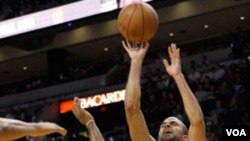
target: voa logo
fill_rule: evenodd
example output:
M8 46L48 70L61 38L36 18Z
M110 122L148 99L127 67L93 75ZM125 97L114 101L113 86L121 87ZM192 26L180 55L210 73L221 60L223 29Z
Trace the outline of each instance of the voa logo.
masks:
M246 136L246 133L244 129L226 129L227 136Z

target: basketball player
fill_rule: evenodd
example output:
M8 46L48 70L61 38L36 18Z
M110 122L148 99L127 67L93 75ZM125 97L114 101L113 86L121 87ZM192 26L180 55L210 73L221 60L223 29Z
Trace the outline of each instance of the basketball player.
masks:
M27 136L33 137L37 137L47 135L53 133L58 133L64 136L66 135L67 131L63 128L56 124L48 122L30 123L25 122L18 120L12 119L0 118L0 140L3 141L8 141L18 139Z
M168 48L168 53L171 61L171 65L167 60L163 60L163 63L169 75L172 76L176 83L180 92L183 102L185 110L190 122L190 126L188 131L182 120L181 121L175 117L169 117L164 120L161 125L158 135L158 140L161 141L205 141L205 127L203 119L203 114L199 105L197 101L189 87L182 73L181 68L180 49L177 48L175 44L171 44ZM130 136L133 141L156 141L150 134L148 129L142 112L140 108L140 100L141 96L140 83L140 77L142 66L143 60L149 47L149 43L143 44L139 48L135 45L131 45L127 40L126 44L123 40L122 44L125 49L130 57L131 61L130 70L126 87L125 106L126 116L129 128Z
M77 97L73 99L75 100L74 101L72 110L75 116L81 123L87 127L89 133L89 137L90 141L104 141L104 139L97 126L93 117L89 112L85 110L80 107L80 101Z

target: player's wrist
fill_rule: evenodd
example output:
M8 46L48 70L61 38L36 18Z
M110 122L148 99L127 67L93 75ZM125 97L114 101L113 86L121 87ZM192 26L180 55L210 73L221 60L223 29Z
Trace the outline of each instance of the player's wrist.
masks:
M131 59L131 64L134 65L142 65L143 61L144 60L136 59Z
M90 128L94 123L95 125L95 121L94 120L90 120L84 125L88 128Z
M177 73L179 74L176 74L172 76L174 79L175 80L183 79L184 77L185 76L181 73Z

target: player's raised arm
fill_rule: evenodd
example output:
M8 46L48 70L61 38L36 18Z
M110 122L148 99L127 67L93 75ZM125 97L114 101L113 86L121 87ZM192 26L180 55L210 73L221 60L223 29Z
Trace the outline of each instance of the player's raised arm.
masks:
M203 114L199 104L193 93L189 87L182 73L181 67L180 50L181 49L177 48L175 44L171 44L171 45L168 49L168 53L171 61L170 63L165 59L163 62L167 72L173 77L177 85L181 95L184 104L184 108L190 122L190 126L188 134L188 140L191 141L204 141L205 139L205 126L203 118Z
M78 98L74 98L74 101L72 110L75 116L81 123L87 127L89 133L89 137L90 141L104 141L104 139L102 135L95 122L94 118L89 112L84 109L83 110L80 106L80 100Z
M132 140L133 141L149 141L153 140L149 133L143 114L140 107L141 91L140 82L140 78L142 67L143 60L149 47L148 43L139 45L138 47L136 44L131 45L128 41L126 42L123 41L122 43L129 56L131 60L130 69L128 79L126 86L125 103L125 108L127 121L129 128L130 136Z

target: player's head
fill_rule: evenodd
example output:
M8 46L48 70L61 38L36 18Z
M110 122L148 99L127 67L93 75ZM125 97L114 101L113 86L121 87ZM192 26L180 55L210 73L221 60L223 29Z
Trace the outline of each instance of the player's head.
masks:
M187 136L188 132L187 128L184 123L177 118L175 117L169 117L165 119L161 125L160 128L158 135L158 140L161 141L187 141Z

